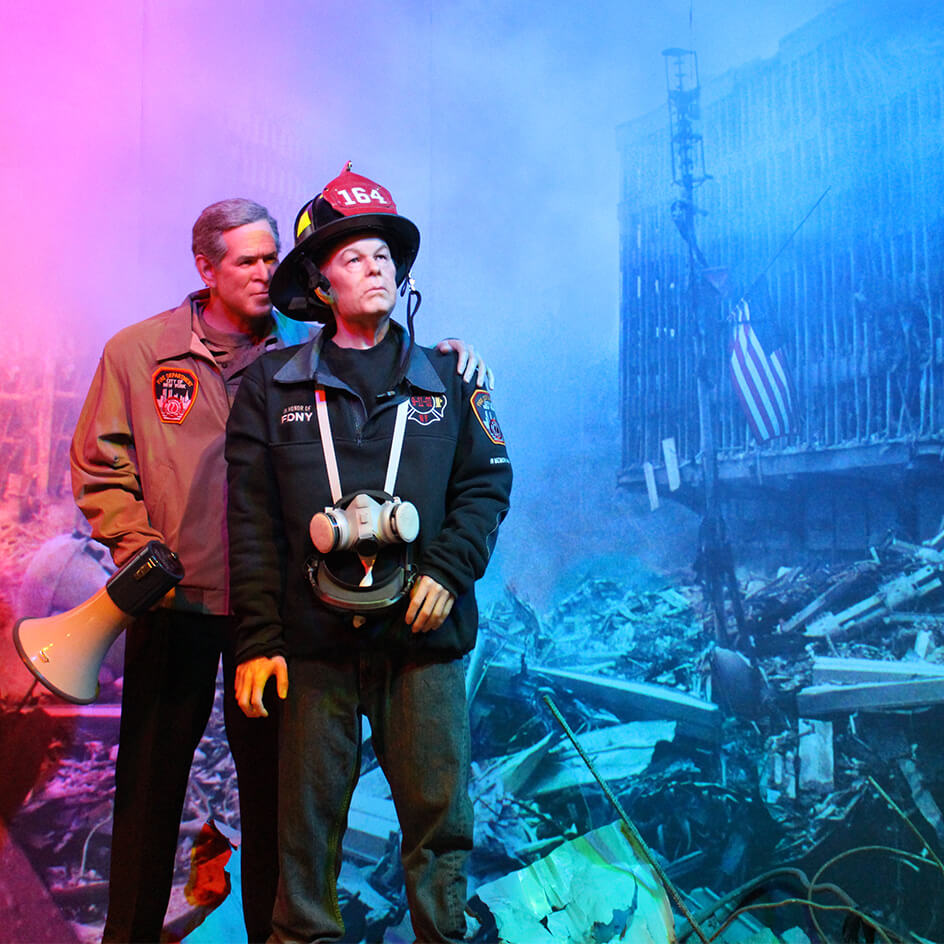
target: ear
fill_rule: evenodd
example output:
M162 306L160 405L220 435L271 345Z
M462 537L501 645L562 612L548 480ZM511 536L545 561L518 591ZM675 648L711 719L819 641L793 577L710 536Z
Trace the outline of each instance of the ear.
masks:
M216 277L215 268L207 257L202 254L195 255L195 265L206 287L212 289L216 287Z
M314 292L321 302L331 308L335 300L328 280L322 277Z

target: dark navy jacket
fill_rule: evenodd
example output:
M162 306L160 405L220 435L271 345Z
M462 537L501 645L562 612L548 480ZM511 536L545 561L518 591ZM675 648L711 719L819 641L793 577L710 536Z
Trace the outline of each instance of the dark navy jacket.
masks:
M265 355L246 370L227 426L228 500L232 605L238 621L237 662L263 655L326 657L362 646L404 650L425 658L455 658L472 649L479 621L472 585L484 572L509 503L512 473L503 438L487 392L463 381L455 369L455 355L415 346L399 392L366 415L361 399L320 360L323 332L306 344ZM419 510L420 534L412 549L418 573L428 575L457 596L451 614L439 629L414 635L403 621L408 599L380 615L369 615L367 625L355 629L351 615L327 607L316 598L308 580L306 562L315 552L309 536L310 517L332 504L315 407L315 383L324 386L343 493L383 488L398 403L411 399L395 493ZM407 339L400 325L392 324L404 351Z

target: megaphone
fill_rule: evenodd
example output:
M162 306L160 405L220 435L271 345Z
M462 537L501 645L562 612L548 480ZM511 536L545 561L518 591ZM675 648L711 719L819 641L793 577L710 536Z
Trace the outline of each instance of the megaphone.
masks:
M37 679L53 693L72 703L87 704L96 699L99 692L98 675L108 650L132 619L148 610L182 579L185 571L176 554L161 542L152 540L123 565L107 582L104 587L83 603L63 613L51 617L18 619L13 630L13 639L20 658Z

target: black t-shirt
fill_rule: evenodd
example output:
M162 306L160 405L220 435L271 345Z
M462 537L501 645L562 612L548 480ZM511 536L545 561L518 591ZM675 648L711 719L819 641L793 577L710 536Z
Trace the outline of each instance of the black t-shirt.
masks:
M334 375L348 385L362 399L368 417L372 412L378 395L390 389L398 363L400 348L398 336L393 330L389 330L380 344L364 349L339 347L330 339L323 345L322 356Z

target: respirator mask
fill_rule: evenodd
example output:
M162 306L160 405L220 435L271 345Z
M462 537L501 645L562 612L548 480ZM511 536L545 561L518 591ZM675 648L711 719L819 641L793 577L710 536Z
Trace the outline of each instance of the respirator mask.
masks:
M419 515L414 505L382 491L365 491L345 496L313 517L308 528L312 543L321 556L308 559L308 576L316 596L330 607L357 612L371 612L384 609L397 603L412 585L415 576L410 546L419 534ZM328 562L341 559L337 552L349 552L359 559L364 574L359 581L347 578ZM393 566L387 566L375 580L374 568L381 549L387 545L399 545L399 558Z
M408 402L398 405L384 490L365 490L342 495L327 410L324 387L317 386L315 398L327 474L334 503L312 517L309 526L309 536L318 555L307 560L308 579L317 598L332 608L357 614L379 612L395 605L411 588L416 576L412 560L412 544L418 536L420 527L419 513L411 502L401 500L393 494L405 430ZM355 614L355 626L363 625L364 617Z

